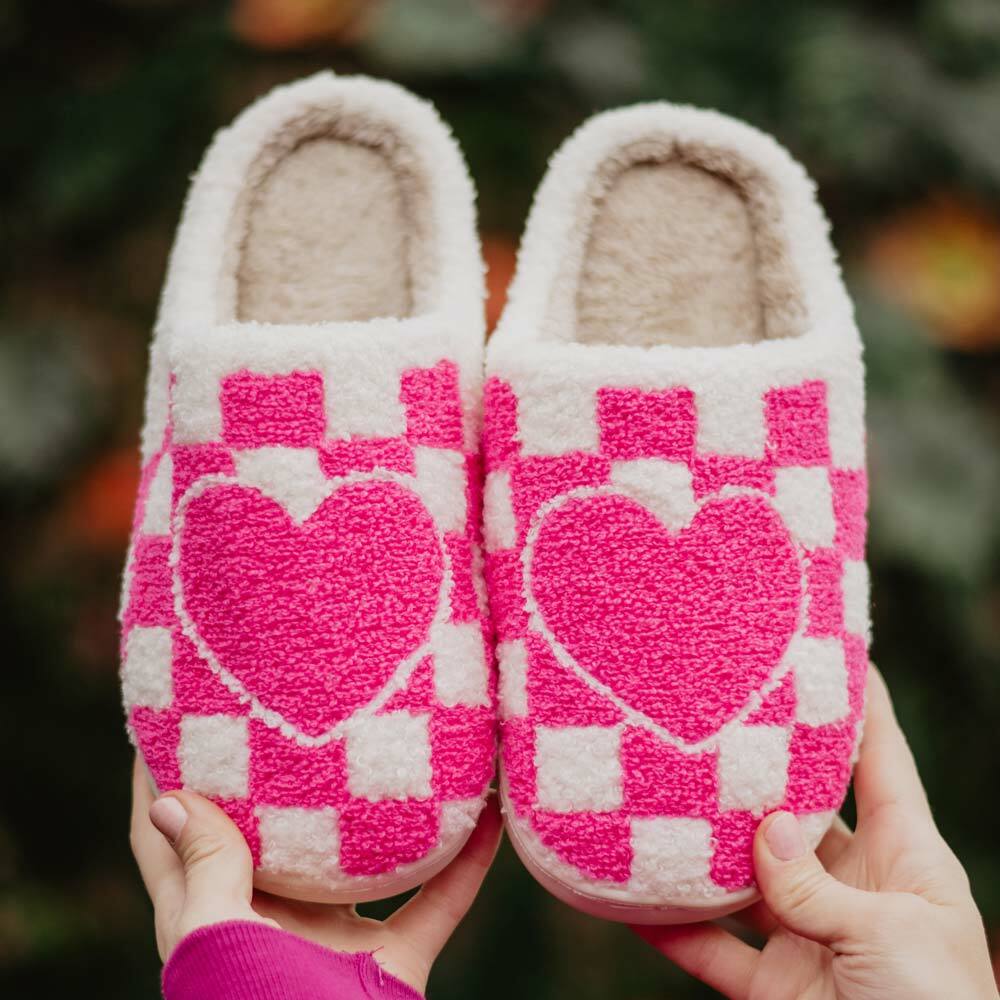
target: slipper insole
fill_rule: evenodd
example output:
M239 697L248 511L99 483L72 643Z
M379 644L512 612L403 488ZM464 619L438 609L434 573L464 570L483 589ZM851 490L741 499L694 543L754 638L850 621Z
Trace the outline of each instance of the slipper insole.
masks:
M758 255L750 212L742 192L730 181L703 168L678 161L636 163L618 174L597 206L586 244L576 301L577 314L576 337L580 342L648 346L664 343L682 346L720 346L761 340L766 334L758 274Z
M303 142L280 159L259 184L250 201L241 257L237 270L237 320L273 323L319 323L408 316L412 310L409 232L411 228L405 188L392 164L379 149L330 137L319 137Z

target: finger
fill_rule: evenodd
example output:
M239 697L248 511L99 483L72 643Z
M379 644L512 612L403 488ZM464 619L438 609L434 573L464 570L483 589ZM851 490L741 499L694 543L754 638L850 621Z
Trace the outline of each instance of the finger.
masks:
M155 799L147 771L137 755L133 769L130 843L146 890L154 904L165 904L182 899L184 888L183 868L174 851L149 819L149 809Z
M631 926L633 931L682 969L731 1000L741 1000L749 996L750 987L760 954L757 950L734 935L711 923L669 926Z
M197 909L206 903L213 907L225 900L249 904L252 893L253 865L249 849L240 831L219 807L208 800L189 792L172 792L156 800L149 809L150 820L171 845L182 866L186 894L185 907Z
M430 960L436 957L474 901L498 848L501 831L501 820L496 795L489 795L476 827L458 855L444 870L428 881L416 895L388 919L387 923L392 929L416 942Z
M758 829L754 842L754 858L756 878L767 905L782 926L801 936L836 949L847 941L863 936L868 925L873 902L870 894L841 883L825 870L814 852L809 851L797 819L791 813L779 812L767 817Z
M864 734L855 773L855 789L859 825L879 810L895 806L908 815L930 819L930 808L911 751L895 717L887 687L879 672L872 666L869 671L866 693L866 714Z
M853 838L854 834L841 817L837 815L819 845L816 851L818 857L823 866L829 871L850 844Z
M763 899L759 901L744 909L733 913L728 919L762 937L767 937L780 925Z

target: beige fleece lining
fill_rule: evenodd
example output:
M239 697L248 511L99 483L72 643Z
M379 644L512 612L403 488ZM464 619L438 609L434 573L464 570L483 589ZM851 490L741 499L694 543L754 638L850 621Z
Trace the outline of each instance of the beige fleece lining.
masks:
M575 311L575 323L565 325L579 342L635 345L718 346L798 335L804 331L807 319L802 290L784 240L780 201L769 180L736 150L651 138L610 156L596 172L573 236L578 255L568 257L552 306ZM575 282L568 268L576 268L579 279Z
M227 320L314 324L412 316L428 307L440 263L434 256L427 180L419 171L417 157L388 126L324 108L292 121L262 149L252 166L231 223L220 298Z

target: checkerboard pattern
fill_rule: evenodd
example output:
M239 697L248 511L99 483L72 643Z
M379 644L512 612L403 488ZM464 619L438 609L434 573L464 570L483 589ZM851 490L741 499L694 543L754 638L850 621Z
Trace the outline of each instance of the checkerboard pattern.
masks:
M398 434L385 436L386 419L348 377L342 387L331 373L307 369L279 373L240 369L220 376L213 417L207 421L174 411L161 447L143 469L125 578L122 620L122 683L129 730L161 792L184 787L213 799L232 817L248 840L257 867L278 877L303 879L329 889L366 885L453 848L473 825L493 769L495 674L480 569L479 457L467 451L457 365L445 360L401 372L391 402L400 414ZM180 581L172 554L183 499L207 477L224 477L239 490L258 491L282 506L292 523L304 523L340 477L358 478L392 472L396 484L432 518L447 574L434 621L415 651L409 675L399 673L337 728L333 739L307 733L259 708L267 692L241 691L221 678L179 616ZM190 429L216 425L222 431L201 441ZM377 622L379 606L368 609Z
M552 404L538 392L521 396L503 378L491 377L485 386L485 509L486 579L498 642L503 781L516 833L549 871L592 893L632 891L646 898L719 898L752 885L751 843L762 816L778 808L794 811L816 842L846 794L862 716L868 640L868 582L864 560L866 480L864 469L835 466L831 453L829 388L822 378L774 386L742 409L760 414L762 446L756 454L724 454L705 448L704 441L718 438L718 409L699 426L699 398L683 385L656 391L602 387L580 403L580 446L561 451L545 438L536 409ZM553 636L528 591L531 539L563 496L607 492L635 500L678 536L706 502L738 495L762 497L780 516L795 548L803 580L796 631L759 695L708 739L692 744L666 734L553 649ZM629 634L607 635L607 658L628 658ZM739 427L737 437L753 438L753 428Z

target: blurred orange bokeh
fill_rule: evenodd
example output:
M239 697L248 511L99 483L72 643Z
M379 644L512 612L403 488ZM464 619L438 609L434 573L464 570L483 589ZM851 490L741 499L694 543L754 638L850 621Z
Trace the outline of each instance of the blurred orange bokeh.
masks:
M906 210L877 229L868 247L868 265L878 285L890 297L925 321L936 338L948 346L971 351L1000 343L1000 218L971 201L944 193Z

